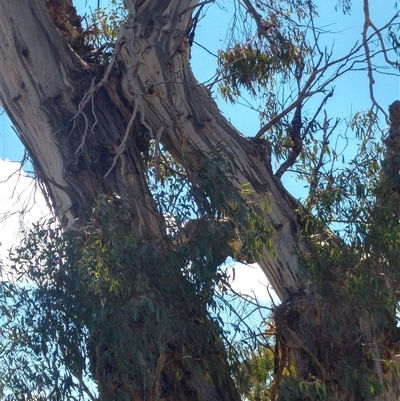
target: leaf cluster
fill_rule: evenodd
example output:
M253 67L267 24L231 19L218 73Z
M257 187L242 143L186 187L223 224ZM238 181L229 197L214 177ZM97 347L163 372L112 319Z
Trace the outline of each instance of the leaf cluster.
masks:
M210 314L209 307L216 309L215 292L227 289L227 278L220 266L228 256L237 252L230 244L233 239L242 238L247 230L251 233L246 242L245 251L254 254L271 239L272 231L259 216L258 206L247 205L245 200L246 187L239 191L225 177L232 172L216 155L203 163L201 171L191 178L174 174L164 180L164 189L158 188L157 196L165 217L166 235L161 241L153 242L136 237L132 228L134 217L123 208L117 196L101 196L94 205L91 218L85 226L67 229L54 223L36 225L24 242L12 255L14 280L2 283L0 304L3 314L0 330L2 360L7 361L0 377L5 396L11 400L21 394L39 399L60 400L67 396L77 400L93 398L98 390L111 400L117 395L122 399L137 391L151 392L159 373L158 361L186 343L185 352L195 356L199 355L218 380L219 353L224 352L222 334ZM180 381L185 375L185 359L174 380ZM195 231L183 238L183 231L191 224Z

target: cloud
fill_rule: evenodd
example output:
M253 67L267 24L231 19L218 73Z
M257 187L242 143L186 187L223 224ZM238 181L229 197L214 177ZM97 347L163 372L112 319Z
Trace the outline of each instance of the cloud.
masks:
M236 263L228 268L228 274L230 277L230 283L234 291L241 294L246 294L255 295L261 304L270 304L271 302L270 293L275 303L279 303L278 297L273 290L261 268L258 264L252 264L248 265L241 263Z
M0 260L6 273L8 261L8 254L10 249L18 245L25 234L32 228L32 224L50 215L45 199L37 185L37 182L26 174L22 169L20 163L12 162L0 159Z
M280 302L276 294L272 289L264 273L258 264L248 265L231 261L226 266L226 272L230 278L229 282L233 291L229 291L217 300L217 304L221 307L216 310L216 314L223 320L225 333L228 339L233 343L239 342L253 338L255 333L263 333L270 318L273 305L279 305Z

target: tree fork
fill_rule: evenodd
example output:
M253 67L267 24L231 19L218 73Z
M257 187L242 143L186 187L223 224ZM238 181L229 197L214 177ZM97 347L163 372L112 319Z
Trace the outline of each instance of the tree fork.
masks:
M126 128L136 107L140 107L140 116L153 134L192 175L201 169L199 161L223 143L222 156L237 174L233 183L238 189L244 184L252 184L255 200L268 198L272 212L264 214L266 221L275 228L274 241L277 257L265 251L259 263L282 301L291 300L302 294L307 298L307 310L293 309L293 318L285 323L303 339L302 347L310 352L296 352L297 374L304 379L316 368L323 372L316 362L312 365L313 355L327 373L328 378L338 352L343 360L355 368L360 351L353 349L357 336L349 332L342 337L342 348L337 344L329 352L329 322L333 320L345 325L357 320L351 308L339 311L331 304L320 306L318 288L309 284L309 275L304 269L298 256L312 252L312 246L302 235L303 227L297 213L301 206L283 187L279 180L273 176L267 151L254 141L239 134L221 114L205 88L195 80L189 64L190 47L185 36L190 24L191 11L199 4L197 0L167 1L139 0L134 3L127 0L127 8L130 13L122 28L120 46L114 55L120 71L111 71L106 82L80 111L79 104L90 89L93 78L100 82L102 68L85 63L63 37L50 17L45 1L3 0L0 5L1 31L0 63L11 67L0 78L2 104L18 130L20 137L32 157L37 174L44 181L56 212L83 225L89 217L92 204L99 194L119 194L125 210L131 213L135 236L156 244L164 235L163 218L157 212L147 184L141 157L135 142L135 134ZM227 368L224 380L211 386L200 364L195 363L188 378L195 400L239 400ZM358 393L339 386L331 389L331 400L358 400ZM397 401L400 391L398 386L382 395L381 401ZM184 390L174 400L184 400ZM174 374L166 367L165 374ZM325 353L318 352L322 346Z
M81 60L64 39L54 24L42 0L37 2L26 1L18 4L7 0L1 4L2 31L1 65L12 65L16 68L1 76L2 103L18 130L20 137L31 155L38 175L46 185L48 193L58 216L67 216L72 224L84 225L88 219L94 202L100 194L120 194L120 201L127 213L132 214L132 227L135 237L156 245L165 234L163 219L157 211L147 185L143 163L135 142L135 132L126 132L127 121L131 118L137 99L132 102L130 107L117 95L114 103L111 96L117 92L119 77L112 73L107 81L107 88L101 86L85 107L79 105L92 86L93 78L100 79L88 64ZM164 398L163 390L175 376L183 358L191 364L185 363L185 367L190 370L182 382L186 385L169 396L178 401L186 400L189 393L191 399L201 401L239 400L223 357L219 363L221 368L212 385L206 375L208 357L198 359L189 345L178 360L168 355L168 365L156 379L151 396L154 400ZM100 396L105 399L116 396L125 386L100 372L100 377L94 373L100 387ZM145 399L151 395L143 389L132 395L133 399ZM191 334L194 345L200 340L196 338L198 330ZM216 355L221 351L219 346L214 345ZM182 310L183 320L189 311ZM180 304L181 298L169 302ZM123 152L117 147L124 142ZM116 157L115 169L110 170ZM215 330L210 325L210 334Z

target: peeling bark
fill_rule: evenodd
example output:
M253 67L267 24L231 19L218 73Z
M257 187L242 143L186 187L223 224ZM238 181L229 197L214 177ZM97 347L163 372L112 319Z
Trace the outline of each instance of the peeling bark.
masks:
M249 183L254 190L254 200L269 199L271 212L265 214L265 220L275 228L274 242L277 257L266 251L259 263L281 300L285 302L276 313L281 339L295 353L299 376L305 379L311 371L324 381L343 360L355 369L363 356L353 333L346 333L329 349L330 334L335 324L349 325L359 321L351 306L338 311L336 305L327 303L321 306L318 288L309 284L308 275L301 266L299 255L312 252L312 246L301 236L302 226L296 211L302 207L283 187L281 183L272 173L268 149L259 141L244 137L231 126L221 114L205 88L197 82L190 68L190 47L185 35L191 23L191 14L199 0L164 1L142 0L130 3L130 13L121 28L113 56L116 68L87 64L73 48L75 42L62 31L62 25L54 23L46 7L46 1L2 0L0 7L0 64L8 68L0 77L0 94L3 105L16 127L33 160L38 177L45 183L56 213L83 224L88 219L93 202L99 194L119 194L123 206L132 216L132 226L137 237L156 244L164 235L163 223L147 185L136 131L131 123L137 118L149 131L154 140L161 143L192 176L201 171L200 160L222 144L221 156L228 162L236 173L233 184L238 188ZM171 399L178 401L186 399L201 400L240 400L227 370L225 377L213 380L211 385L204 365L194 362L187 380ZM359 400L359 395L350 388L341 388L331 381L332 400ZM169 356L173 362L162 373L171 376L182 361ZM398 387L387 392L381 400L396 401L400 391ZM143 393L137 393L132 399L143 399ZM155 399L163 399L158 393Z
M267 146L260 146L260 142L244 137L232 127L220 113L215 103L205 88L196 81L190 68L189 61L190 50L185 35L190 22L190 11L198 1L187 1L154 6L154 2L144 2L138 8L134 26L126 28L137 32L135 43L125 43L118 57L119 64L125 66L124 71L130 71L133 66L138 66L136 77L123 77L121 82L134 80L141 91L145 105L146 118L154 133L162 129L160 140L175 158L183 164L187 170L194 173L200 170L199 160L203 157L207 158L212 150L217 148L219 143L226 144L225 157L227 161L231 155L235 161L234 170L237 174L235 184L238 188L244 184L250 183L259 197L267 197L271 204L272 213L266 217L271 225L276 229L275 244L279 257L275 258L266 252L264 259L259 262L278 295L283 299L306 284L298 279L302 274L297 258L297 252L307 251L307 246L298 238L301 227L298 223L295 211L300 205L283 188L280 182L272 174ZM123 96L131 102L135 99L129 88L123 85Z

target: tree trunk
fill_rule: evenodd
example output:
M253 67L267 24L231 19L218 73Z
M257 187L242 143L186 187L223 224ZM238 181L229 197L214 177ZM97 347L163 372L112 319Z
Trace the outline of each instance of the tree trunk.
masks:
M307 380L310 374L325 382L332 400L364 400L354 384L346 382L347 369L358 369L363 359L363 348L357 332L342 330L335 338L332 334L336 327L359 327L360 312L340 299L324 300L316 283L311 285L309 275L302 266L299 256L311 253L314 247L301 234L304 229L296 211L302 208L272 173L267 143L242 136L223 117L206 89L195 80L189 64L190 48L186 36L191 23L191 14L199 0L164 1L140 0L126 2L129 14L121 28L109 67L83 62L85 47L79 46L63 28L52 10L61 8L73 14L66 0L13 1L2 0L0 5L1 31L1 99L33 161L38 178L45 184L56 214L83 225L88 221L93 203L99 194L119 194L122 208L131 214L134 236L153 245L161 252L160 244L165 234L163 218L158 212L147 184L138 135L131 123L135 120L146 126L157 145L162 144L193 178L201 172L205 161L216 148L235 173L232 183L238 189L249 182L254 190L253 199L268 199L272 209L264 217L274 229L275 255L266 250L258 262L283 303L275 313L280 340L295 356L297 377ZM167 346L168 351L161 375L157 366L162 356L156 345L150 345L155 355L152 371L153 387L143 387L131 396L135 399L166 399L160 389L170 387L169 400L240 400L228 370L223 349L215 343L214 354L200 355L194 346L183 352L182 344L175 342ZM387 374L389 388L379 400L397 401L400 393L397 377ZM99 375L104 398L115 390L115 380ZM193 327L190 336L194 345L205 332ZM193 310L180 311L180 319L193 319ZM170 302L182 310L181 292ZM178 369L185 372L185 380L176 381L173 377ZM218 332L210 321L207 330L218 338ZM198 310L195 317L203 319L206 310ZM218 364L219 368L209 372L211 364ZM181 266L170 266L176 272Z

